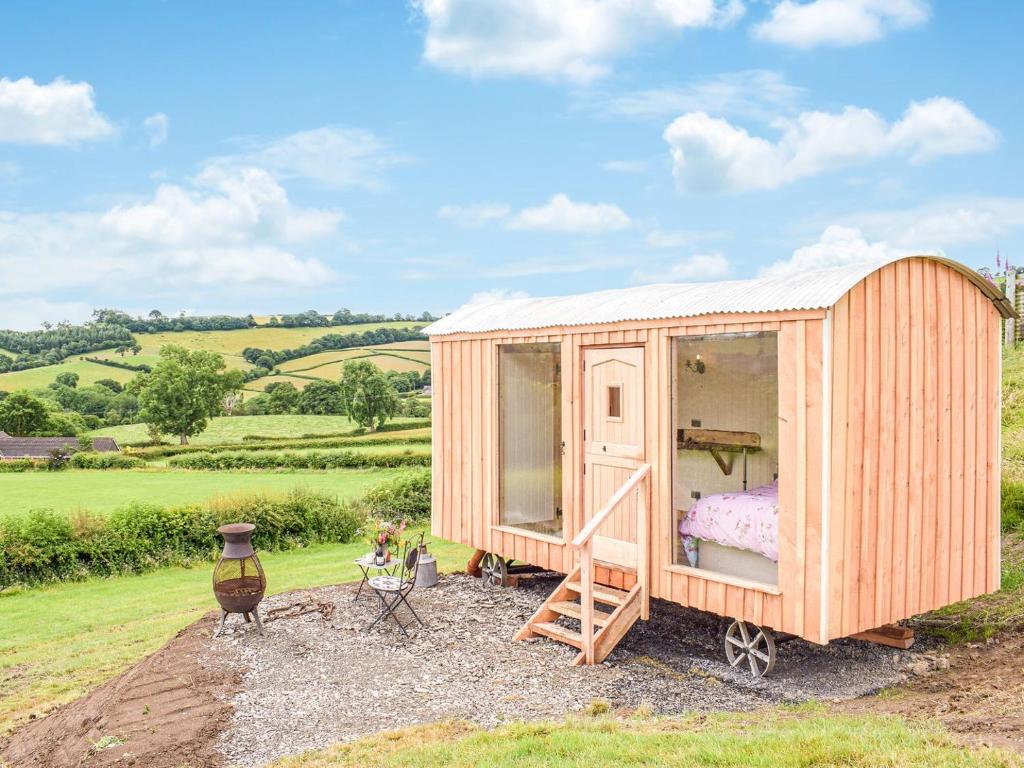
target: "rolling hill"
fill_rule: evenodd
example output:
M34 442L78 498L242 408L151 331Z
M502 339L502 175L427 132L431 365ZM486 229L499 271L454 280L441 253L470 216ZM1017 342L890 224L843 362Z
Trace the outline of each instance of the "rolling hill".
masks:
M241 356L245 348L282 350L300 347L330 333L359 333L380 328L410 328L423 323L401 321L358 324L335 327L306 327L292 328L265 326L234 330L188 331L133 334L141 349L139 354L120 355L114 349L100 350L87 356L135 365L155 365L161 347L168 344L217 352L223 356L230 369L249 370L252 366ZM425 372L429 367L429 344L423 340L323 352L287 361L279 365L280 375L266 376L247 383L245 390L261 393L268 383L288 380L300 389L315 379L338 379L343 363L351 359L368 359L384 370ZM95 363L76 356L53 365L0 374L0 392L47 387L60 373L71 372L79 374L81 387L103 379L112 379L125 384L137 374L133 371Z

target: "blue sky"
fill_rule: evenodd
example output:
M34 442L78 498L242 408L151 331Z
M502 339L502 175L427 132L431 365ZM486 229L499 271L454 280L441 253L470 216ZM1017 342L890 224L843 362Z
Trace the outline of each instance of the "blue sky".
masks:
M1024 25L1024 5L1014 2L945 3L916 0L448 0L354 2L7 2L0 10L0 327L36 327L44 320L83 320L95 306L115 306L133 311L262 313L307 310L446 311L481 295L560 294L647 282L740 278L906 252L941 252L974 266L993 265L996 250L1024 262L1019 31Z

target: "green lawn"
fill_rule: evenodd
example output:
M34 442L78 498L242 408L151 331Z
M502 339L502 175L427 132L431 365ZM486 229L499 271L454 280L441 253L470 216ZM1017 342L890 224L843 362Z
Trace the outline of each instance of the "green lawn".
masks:
M268 415L264 416L238 416L213 418L205 431L190 440L193 445L209 445L241 442L246 435L257 435L271 437L298 437L305 434L334 434L352 430L356 426L347 416ZM107 436L115 438L120 444L146 441L148 437L144 423L103 428L90 432L90 436Z
M351 497L399 474L401 470L357 470L274 472L194 472L153 469L149 470L68 470L59 473L33 472L0 475L0 517L23 514L33 509L43 508L71 512L82 510L104 514L130 501L144 501L165 505L173 505L204 501L213 497L263 492L283 492L299 487L336 494L340 497Z
M164 569L146 574L63 584L0 595L0 734L61 703L73 700L158 649L179 630L216 607L210 588L211 563L208 567ZM359 575L351 561L365 552L366 543L359 541L343 545L324 545L261 556L272 593L353 580ZM464 568L471 550L448 542L432 541L431 549L443 571Z
M796 709L768 708L749 714L695 714L680 718L577 718L558 723L516 723L485 731L462 722L446 722L370 737L319 752L312 752L273 763L274 768L351 768L383 764L414 768L614 768L637 766L713 766L717 768L804 768L833 766L903 768L1021 766L1020 757L1004 751L972 749L958 745L943 729L908 722L896 717L834 716L815 706Z

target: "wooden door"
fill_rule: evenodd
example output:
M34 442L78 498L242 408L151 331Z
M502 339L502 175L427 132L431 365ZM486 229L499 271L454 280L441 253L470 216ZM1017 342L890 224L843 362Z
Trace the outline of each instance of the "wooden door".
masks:
M586 522L602 508L609 499L645 461L644 347L584 349L584 513ZM637 568L637 502L635 494L622 502L594 536L594 557L598 560L631 568Z

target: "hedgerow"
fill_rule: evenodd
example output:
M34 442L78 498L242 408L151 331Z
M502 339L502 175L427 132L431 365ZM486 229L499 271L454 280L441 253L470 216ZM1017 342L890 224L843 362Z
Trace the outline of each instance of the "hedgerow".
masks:
M427 468L406 473L390 481L384 483L368 491L357 503L363 512L371 518L422 520L430 517L431 509L431 471Z
M29 459L16 459L12 460L0 461L0 473L18 473L36 470L36 463Z
M89 452L77 452L70 457L69 464L72 468L81 469L132 469L145 467L146 463L142 459L114 452L95 453Z
M283 497L253 496L221 501L213 504L167 507L144 503L132 503L103 518L86 513L71 516L46 510L36 511L22 517L0 519L0 590L18 583L27 586L56 581L141 572L168 565L185 565L214 559L223 544L216 527L227 523L247 521L255 524L254 546L260 551L285 550L323 542L351 542L365 517L358 504L342 503L328 494L297 490Z
M35 460L29 459L20 459L5 461L0 461L0 473L17 473L33 471L54 471L68 468L104 470L109 469L115 469L119 470L141 468L146 466L146 462L139 458L112 452L99 453L85 452L76 452L65 461L58 464L52 459Z
M279 451L283 449L338 448L372 445L422 445L431 443L431 435L425 435L406 437L384 434L378 435L371 434L361 437L310 438L293 438L269 442L247 442L240 444L232 444L205 446L199 445L163 445L131 450L131 455L149 459L162 458L199 453L214 453L260 451Z
M431 456L409 452L398 454L376 454L348 451L296 453L288 451L266 452L233 451L235 452L212 453L208 452L188 454L171 458L168 465L180 469L200 470L275 469L309 469L318 470L348 468L391 468L417 466L430 466Z

